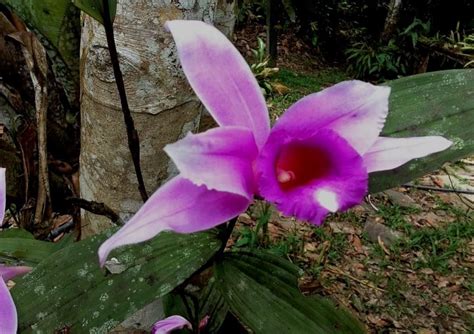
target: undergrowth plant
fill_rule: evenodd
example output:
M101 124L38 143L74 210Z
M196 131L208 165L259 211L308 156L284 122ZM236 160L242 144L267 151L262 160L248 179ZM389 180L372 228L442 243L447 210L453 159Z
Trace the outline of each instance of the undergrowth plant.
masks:
M371 79L377 81L392 79L412 73L415 69L420 57L420 51L418 47L418 42L420 38L427 35L430 31L430 23L415 18L413 22L407 27L388 40L354 42L346 52L349 70L354 72L358 78Z
M257 38L258 43L257 45L257 49L251 49L254 56L254 62L250 66L251 69L261 88L262 92L265 96L272 95L273 93L273 89L271 81L280 70L276 67L270 67L269 62L270 60L266 53L266 44L261 38Z

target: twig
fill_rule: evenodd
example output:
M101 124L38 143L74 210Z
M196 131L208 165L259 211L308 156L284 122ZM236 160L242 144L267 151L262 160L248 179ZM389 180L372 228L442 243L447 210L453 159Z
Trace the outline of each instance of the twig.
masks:
M461 193L456 193L456 195L463 204L467 206L468 210L467 211L468 214L469 210L471 210L474 208L468 203L466 201L460 194ZM446 168L444 170L447 175L450 182L452 188L454 189L454 184L450 174L448 172Z
M467 190L463 190L451 188L441 188L429 186L420 185L408 184L404 184L403 187L408 188L412 188L422 190L427 190L441 192L448 193L467 194L474 194L474 191Z
M37 119L38 141L39 170L38 171L38 192L37 203L35 213L35 224L39 224L43 221L44 215L50 202L49 182L47 158L47 133L46 127L47 119L46 115L47 107L47 95L46 86L41 86L39 94L36 87L35 90L35 95L40 94L40 96L36 98L37 104ZM38 104L38 99L41 101Z
M17 34L13 37L22 44L22 49L26 64L29 71L35 94L35 102L37 129L38 151L38 192L34 220L34 224L39 225L44 221L45 215L49 221L51 213L51 202L49 180L47 156L47 112L48 106L47 75L48 67L46 51L43 46L33 34L25 31Z
M80 208L95 214L104 216L110 219L114 223L118 225L123 225L123 222L117 213L116 213L106 205L104 203L100 203L92 201L88 201L84 199L73 197L69 197L64 199L72 205Z
M426 38L420 38L419 41L422 47L426 48L430 51L443 55L450 59L463 65L469 61L470 60L472 60L472 55L454 51L442 45L436 43L432 43Z
M373 204L371 195L369 194L365 197L366 201L367 202L368 202L371 207L377 212L379 211L379 208Z
M52 230L47 236L46 239L52 241L62 234L62 233L66 233L75 227L76 223L76 222L72 217L70 220L57 228Z
M381 288L380 288L369 282L364 280L362 280L347 273L346 273L339 269L331 266L332 267L327 267L326 270L332 273L337 275L341 275L345 276L350 279L364 285L376 290L383 292L387 291Z
M143 202L147 201L148 197L145 186L140 164L140 150L138 133L135 127L134 122L129 107L124 83L115 42L113 26L110 16L110 12L108 2L107 0L103 0L104 15L103 20L110 57L118 90L126 127L127 130L128 144L131 154L138 182L138 188L143 201Z

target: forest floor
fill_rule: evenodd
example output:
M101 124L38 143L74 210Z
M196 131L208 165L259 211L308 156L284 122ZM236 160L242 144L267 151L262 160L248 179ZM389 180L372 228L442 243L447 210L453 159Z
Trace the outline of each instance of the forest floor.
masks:
M373 195L363 204L347 212L330 216L322 227L317 227L282 216L276 210L258 202L245 214L240 217L241 228L237 230L232 241L238 247L265 248L287 258L303 269L305 273L299 282L302 293L324 295L352 311L373 333L474 333L474 195L424 190L401 187ZM273 82L286 86L285 93L267 99L273 122L288 107L303 96L348 78L348 74L337 68L324 67L313 61L302 43L290 33L280 44L283 54L279 64L281 68ZM456 163L444 165L442 169L415 181L414 185L424 185L441 189L474 190L474 156ZM260 31L238 31L235 43L243 53L250 57L250 49L256 45L256 35L264 37ZM266 234L262 233L264 224L268 226ZM287 54L287 49L295 52Z

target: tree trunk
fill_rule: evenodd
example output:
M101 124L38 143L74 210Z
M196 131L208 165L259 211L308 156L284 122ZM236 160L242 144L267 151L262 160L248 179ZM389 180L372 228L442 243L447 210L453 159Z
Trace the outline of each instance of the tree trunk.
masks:
M276 66L277 60L277 32L276 28L277 18L277 4L275 0L266 0L266 22L267 26L266 28L267 32L266 45L267 51L267 55L269 58L269 66L273 67Z
M162 27L167 20L180 19L195 19L214 23L217 0L139 1L121 0L118 4L114 25L116 42L130 107L140 139L142 169L147 190L151 192L158 188L165 180L176 174L176 168L169 161L162 149L166 144L177 140L198 127L201 105L189 86L180 68L171 35ZM81 198L102 202L115 210L125 222L142 204L127 141L126 132L103 27L89 17L85 17L82 31L81 54L81 183ZM82 222L83 237L100 232L110 226L108 219L84 212Z
M396 30L398 24L399 16L402 5L402 0L390 0L389 6L388 7L388 11L385 22L384 29L381 36L381 40L383 41L387 41L392 37Z
M222 32L231 40L234 29L236 21L236 15L235 10L236 0L217 0L217 7L215 17L215 26Z

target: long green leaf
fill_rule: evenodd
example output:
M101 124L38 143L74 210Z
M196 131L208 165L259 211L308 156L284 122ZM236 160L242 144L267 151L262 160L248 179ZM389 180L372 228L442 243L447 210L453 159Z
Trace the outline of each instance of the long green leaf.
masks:
M58 50L64 61L72 72L76 79L79 79L75 72L78 72L79 64L80 20L80 13L70 0L43 0L39 1L25 0L0 0L0 3L7 5L13 9L15 13L21 17L23 21L47 38L50 43Z
M35 265L47 258L59 249L58 244L31 239L10 237L3 238L0 238L0 258L10 261L21 261L29 265Z
M415 160L397 169L372 174L370 180L370 192L376 192L388 189L414 179L438 168L445 162L458 160L474 152L474 70L452 70L429 73L407 77L386 83L393 89L390 98L390 111L382 135L393 137L401 137L435 135L441 135L453 141L454 145L448 150L420 159Z
M18 228L13 228L11 229L7 229L0 232L0 239L5 238L14 238L31 239L35 239L33 234L24 229ZM1 241L0 244L1 246Z
M207 333L218 333L220 328L224 322L229 311L229 307L226 303L220 291L216 286L214 278L211 278L205 287L198 291L192 291L186 290L186 293L174 291L163 298L164 311L166 316L180 315L193 322L195 327L203 318L208 317L206 328ZM185 298L189 308L184 303L183 298ZM198 305L194 304L198 301Z
M256 333L349 333L353 334L364 332L359 322L353 318L346 312L337 308L328 301L324 300L304 297L297 288L297 269L288 262L270 254L262 253L235 252L226 254L221 262L216 265L217 284L232 312L238 319Z
M105 13L102 0L72 0L73 4L99 22L103 24L104 22L103 18ZM117 0L108 0L109 11L110 15L111 22L113 22L116 14Z
M105 234L79 242L56 252L54 256L43 261L28 275L18 281L12 292L19 314L19 332L24 333L51 333L68 325L73 333L104 333L113 328L139 309L168 293L190 276L199 268L219 249L221 242L214 231L191 235L178 235L170 233L164 233L146 244L122 249L113 255L118 259L123 272L116 274L111 274L99 268L97 254L98 247L106 238Z

